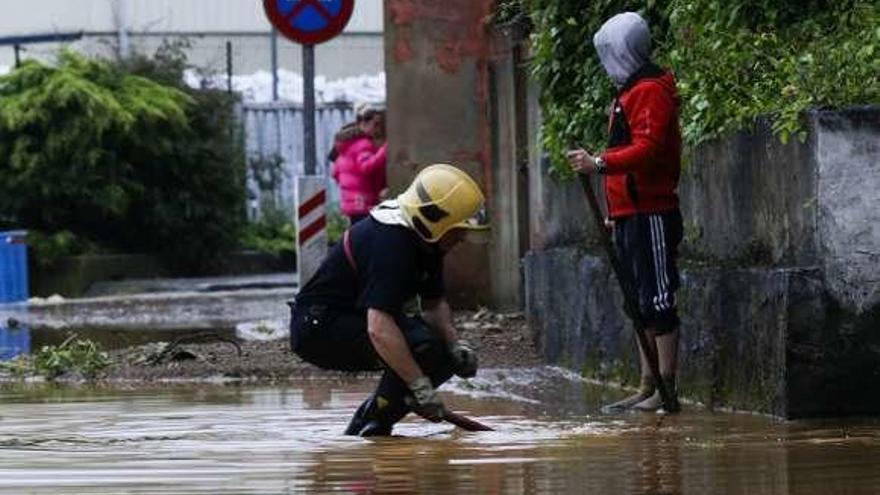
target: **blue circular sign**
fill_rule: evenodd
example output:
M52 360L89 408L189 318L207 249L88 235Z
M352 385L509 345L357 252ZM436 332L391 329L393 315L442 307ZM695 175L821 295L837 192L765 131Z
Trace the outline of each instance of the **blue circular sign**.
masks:
M352 14L354 6L354 0L263 0L264 9L269 20L280 33L293 41L304 44L318 44L333 38L342 31L347 24Z

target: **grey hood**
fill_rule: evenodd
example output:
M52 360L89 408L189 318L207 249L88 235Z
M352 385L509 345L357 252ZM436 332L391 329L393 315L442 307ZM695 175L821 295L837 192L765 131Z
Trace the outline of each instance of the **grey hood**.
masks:
M622 87L634 73L650 60L650 54L651 46L650 33L647 23L639 14L632 12L626 12L614 16L605 22L595 34L593 38L593 42L603 67L617 87Z

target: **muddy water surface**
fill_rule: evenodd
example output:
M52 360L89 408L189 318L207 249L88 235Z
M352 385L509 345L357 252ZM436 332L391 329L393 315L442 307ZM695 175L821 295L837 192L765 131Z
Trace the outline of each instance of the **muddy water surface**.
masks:
M676 417L632 414L612 416L598 414L598 405L621 394L594 387L556 369L482 372L472 383L453 382L445 396L451 407L497 428L495 432L465 433L448 426L410 418L395 430L399 437L371 440L340 436L352 411L372 386L372 379L338 381L317 379L282 387L250 387L235 385L175 385L139 390L27 387L0 390L0 492L7 493L695 493L807 494L880 492L880 421L867 419L782 422L754 415L710 413L692 406Z

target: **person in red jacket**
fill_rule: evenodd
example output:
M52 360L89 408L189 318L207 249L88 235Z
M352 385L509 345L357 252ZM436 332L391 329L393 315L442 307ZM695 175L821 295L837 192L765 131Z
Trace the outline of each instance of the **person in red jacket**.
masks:
M613 230L615 248L623 266L623 276L629 279L637 292L640 311L647 325L646 334L658 358L661 377L667 389L675 398L679 323L674 294L680 284L676 261L683 230L677 191L681 165L681 141L676 84L672 73L657 66L650 59L650 33L646 21L636 13L626 12L615 16L604 23L594 36L593 41L603 67L618 89L611 108L608 147L595 155L581 149L570 150L568 157L572 169L581 173L603 175L608 213L608 224ZM640 350L641 384L637 394L605 407L611 410L635 409L652 411L660 408L661 400L644 353ZM672 409L679 409L677 398Z

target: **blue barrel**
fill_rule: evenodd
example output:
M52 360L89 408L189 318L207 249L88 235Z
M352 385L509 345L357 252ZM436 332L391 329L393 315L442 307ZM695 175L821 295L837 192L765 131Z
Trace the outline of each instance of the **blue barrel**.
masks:
M0 303L26 302L29 296L28 285L26 231L22 230L0 232Z

